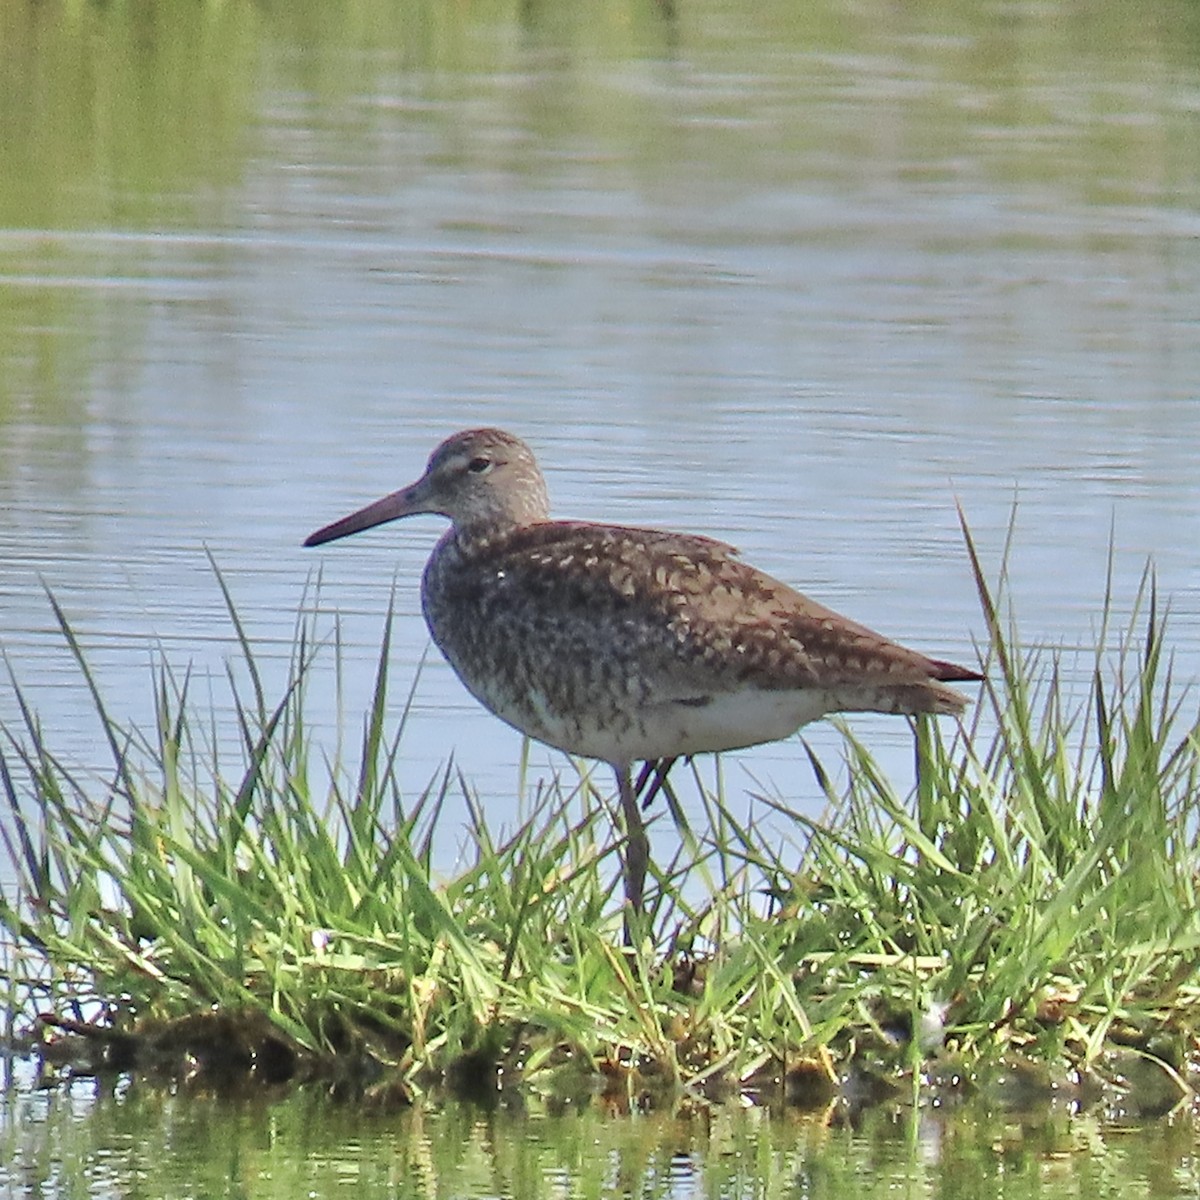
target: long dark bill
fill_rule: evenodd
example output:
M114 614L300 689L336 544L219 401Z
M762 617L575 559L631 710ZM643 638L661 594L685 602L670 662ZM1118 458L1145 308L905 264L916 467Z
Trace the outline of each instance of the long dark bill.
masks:
M308 536L303 543L305 547L312 547L356 533L419 511L414 505L413 488L407 487L380 499L349 515L331 523Z

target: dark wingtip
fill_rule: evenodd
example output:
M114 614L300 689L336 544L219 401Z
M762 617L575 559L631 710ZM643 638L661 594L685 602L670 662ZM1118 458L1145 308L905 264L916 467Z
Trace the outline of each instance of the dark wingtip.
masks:
M965 668L942 660L931 660L931 664L934 669L931 677L939 682L956 683L983 682L986 678L984 674L969 668Z

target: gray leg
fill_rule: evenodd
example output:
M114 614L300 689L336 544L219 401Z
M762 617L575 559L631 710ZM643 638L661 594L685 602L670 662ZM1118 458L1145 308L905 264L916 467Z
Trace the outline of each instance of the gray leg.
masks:
M637 798L632 784L629 765L615 768L617 777L626 840L624 858L625 893L628 910L626 917L627 939L631 926L631 919L639 918L643 910L644 887L649 861L649 843Z
M642 809L647 810L660 791L664 790L669 772L678 759L678 755L673 757L643 763L642 768L634 785L634 792L640 799Z

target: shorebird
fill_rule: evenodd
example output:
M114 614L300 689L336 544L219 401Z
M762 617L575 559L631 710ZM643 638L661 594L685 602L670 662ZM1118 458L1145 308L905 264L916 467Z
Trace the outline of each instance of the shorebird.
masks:
M412 514L439 514L452 522L431 553L421 581L422 607L432 638L467 688L486 708L525 735L573 755L605 761L616 773L624 830L623 857L627 918L642 911L650 848L631 771L635 763L659 764L656 787L676 757L736 749L785 738L810 721L838 712L960 715L969 699L948 683L981 681L979 672L916 653L842 616L740 560L732 546L704 536L580 521L551 520L547 489L534 455L522 440L497 428L456 432L435 449L420 479L313 533L304 544L312 547Z

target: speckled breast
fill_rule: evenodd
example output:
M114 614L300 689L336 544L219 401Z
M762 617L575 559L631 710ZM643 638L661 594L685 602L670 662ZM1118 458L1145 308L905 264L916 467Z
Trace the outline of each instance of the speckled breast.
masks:
M467 555L449 534L432 555L423 577L422 604L433 639L470 692L495 714L527 735L571 753L610 760L623 756L622 742L637 735L638 713L647 700L651 685L645 669L648 660L661 657L663 633L640 620L634 600L567 566L556 569L556 559L526 544L484 546Z

